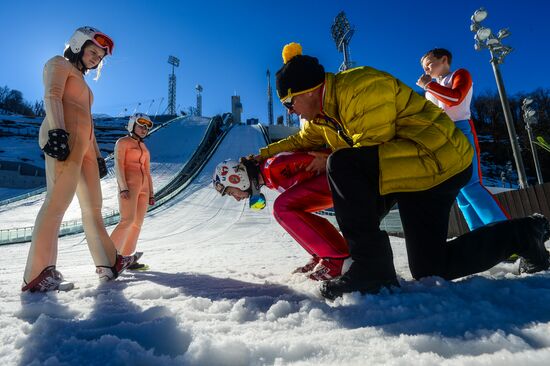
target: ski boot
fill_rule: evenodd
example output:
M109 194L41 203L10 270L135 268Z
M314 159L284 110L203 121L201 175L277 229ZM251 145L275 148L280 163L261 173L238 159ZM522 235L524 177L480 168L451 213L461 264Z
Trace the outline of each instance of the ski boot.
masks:
M320 288L320 292L322 296L328 299L333 300L341 296L345 293L349 293L358 291L362 294L377 294L384 288L388 288L391 292L391 287L400 287L396 277L388 279L375 279L367 280L365 275L361 269L356 263L352 263L348 271L340 277L336 279L323 282Z
M307 273L313 271L313 270L317 265L321 259L321 258L314 256L306 263L306 264L295 269L292 273Z
M32 292L44 292L57 290L60 291L68 291L74 288L74 284L65 280L60 272L56 270L54 265L46 267L33 281L32 279L28 284L24 281L25 285L21 288L23 292L27 291Z
M530 216L535 222L535 230L530 247L524 252L520 253L519 273L536 273L542 271L548 270L550 266L550 252L545 248L545 243L550 237L550 224L546 218L542 215L537 213Z
M310 279L318 281L324 281L333 279L338 277L345 273L349 268L352 262L351 258L322 258L313 271L309 276Z
M139 259L143 254L143 252L137 252L130 256L124 256L117 254L115 263L113 267L105 266L96 266L96 272L99 276L100 282L105 282L110 281L115 279L125 270L131 265L139 260Z

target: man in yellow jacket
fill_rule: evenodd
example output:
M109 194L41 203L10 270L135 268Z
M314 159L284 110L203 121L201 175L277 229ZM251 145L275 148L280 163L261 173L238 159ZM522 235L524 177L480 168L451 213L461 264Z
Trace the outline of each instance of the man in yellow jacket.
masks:
M389 74L367 67L359 67L336 74L326 73L315 57L303 55L300 44L292 43L283 48L283 65L276 75L278 96L289 112L299 114L306 121L299 133L260 149L259 158L267 158L283 151L310 150L326 146L332 149L330 156L318 154L308 169L327 170L337 221L350 249L353 262L348 272L339 278L324 282L321 287L322 296L333 299L347 292L376 293L385 287L399 286L394 268L392 251L387 233L379 228L380 221L394 204L398 204L406 242L409 264L413 277L439 276L449 280L486 270L517 252L524 257L521 267L525 273L549 269L549 255L543 243L550 237L550 225L544 216L539 215L492 224L446 242L450 209L459 191L471 178L473 150L467 139L444 112Z

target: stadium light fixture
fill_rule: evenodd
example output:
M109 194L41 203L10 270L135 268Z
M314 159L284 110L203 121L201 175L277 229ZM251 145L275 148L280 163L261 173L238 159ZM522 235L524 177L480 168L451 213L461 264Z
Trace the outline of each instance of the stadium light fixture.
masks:
M490 28L482 27L481 22L487 18L488 14L487 9L481 8L474 12L471 18L470 30L475 33L474 40L474 48L477 52L483 49L489 49L491 57L490 63L491 63L495 77L500 98L508 131L518 176L519 184L520 188L526 188L528 185L517 136L514 125L512 115L499 66L504 62L504 58L513 50L513 48L502 44L500 40L510 35L509 29L505 28L500 30L497 37L494 36Z

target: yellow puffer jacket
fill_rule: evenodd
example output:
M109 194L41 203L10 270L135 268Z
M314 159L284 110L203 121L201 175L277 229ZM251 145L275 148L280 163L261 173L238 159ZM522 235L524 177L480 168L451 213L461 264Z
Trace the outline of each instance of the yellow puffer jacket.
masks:
M459 129L455 128L454 122L439 108L416 93L409 87L387 73L368 67L359 67L336 74L326 73L322 116L306 122L301 130L294 135L260 149L260 155L265 158L270 157L282 151L311 150L327 145L334 151L343 148L379 145L380 175L379 187L381 194L427 190L439 184L467 168L472 163L473 149L466 138Z

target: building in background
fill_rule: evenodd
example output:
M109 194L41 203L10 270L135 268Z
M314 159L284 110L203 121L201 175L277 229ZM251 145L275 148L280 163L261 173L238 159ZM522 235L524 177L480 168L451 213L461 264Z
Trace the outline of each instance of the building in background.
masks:
M240 96L234 94L231 98L231 109L233 116L233 122L236 124L241 123L241 116L243 108L240 100Z

